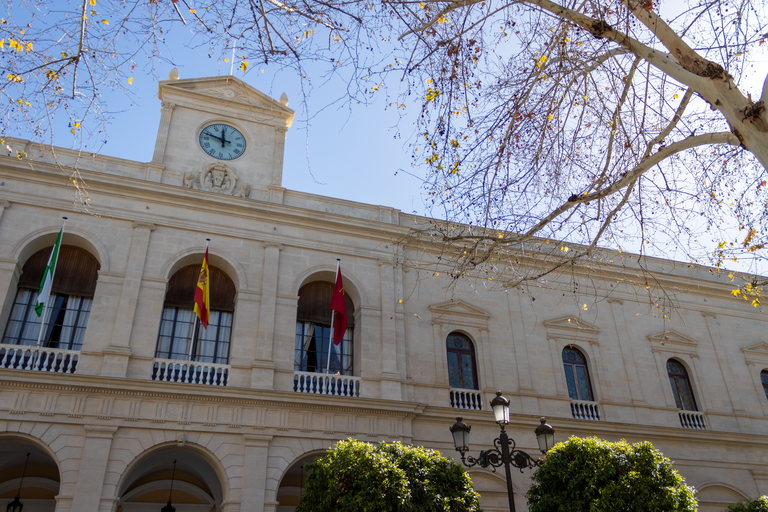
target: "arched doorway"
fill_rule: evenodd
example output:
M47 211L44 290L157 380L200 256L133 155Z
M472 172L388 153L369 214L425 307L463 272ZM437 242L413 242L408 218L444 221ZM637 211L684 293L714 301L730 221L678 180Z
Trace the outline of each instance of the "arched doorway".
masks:
M23 505L25 512L54 512L56 507L55 497L59 494L60 478L58 465L47 452L31 440L13 435L2 435L0 439L0 510L5 510L10 503L19 495L19 500Z
M119 490L120 505L116 512L142 512L148 510L160 510L170 499L177 512L219 512L223 498L223 490L217 473L205 458L190 447L167 447L153 452L137 463L125 478Z
M287 469L282 478L277 491L277 498L278 504L276 512L294 512L300 503L300 498L306 484L307 472L305 465L310 463L325 455L326 451L321 451L308 454L303 456L297 460Z

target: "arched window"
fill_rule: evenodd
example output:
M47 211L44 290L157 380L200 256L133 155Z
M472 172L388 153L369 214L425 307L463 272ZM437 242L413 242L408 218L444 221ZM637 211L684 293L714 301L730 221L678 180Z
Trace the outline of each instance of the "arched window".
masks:
M762 370L760 376L763 388L767 398L768 398L768 371L764 370Z
M41 346L60 349L81 350L100 267L98 260L85 250L74 246L62 245L59 254L44 323L45 327L41 341ZM52 250L52 246L37 251L24 264L12 310L4 332L2 343L7 344L32 346L37 344L43 316L38 316L35 309L40 284Z
M227 274L216 267L209 266L210 286L210 310L208 327L204 329L193 310L194 306L194 297L200 271L200 265L196 264L181 268L171 277L166 293L155 358L183 360L219 364L228 364L236 288Z
M571 399L576 400L593 401L593 397L586 359L582 353L577 349L573 347L565 347L562 352L562 356L569 396Z
M475 359L474 347L471 341L466 335L459 333L451 333L447 338L446 344L448 361L449 380L451 388L478 389L478 383Z
M324 373L330 365L330 373L349 376L354 375L353 341L354 319L354 306L349 294L345 294L347 314L347 330L340 344L333 346L330 355L330 364L328 360L329 354L331 314L330 305L334 288L334 283L317 281L306 284L300 288L297 315L294 366L295 371L315 372Z
M680 410L686 410L697 411L697 409L690 382L687 372L683 364L678 361L670 358L667 363L667 369L676 405Z

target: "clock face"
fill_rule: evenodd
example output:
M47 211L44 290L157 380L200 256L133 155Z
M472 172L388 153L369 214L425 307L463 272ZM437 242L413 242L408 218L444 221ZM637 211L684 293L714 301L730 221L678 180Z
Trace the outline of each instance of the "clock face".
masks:
M206 126L200 134L199 141L201 148L209 155L220 160L232 160L237 158L244 153L246 146L246 142L242 133L234 127L221 123L217 123Z

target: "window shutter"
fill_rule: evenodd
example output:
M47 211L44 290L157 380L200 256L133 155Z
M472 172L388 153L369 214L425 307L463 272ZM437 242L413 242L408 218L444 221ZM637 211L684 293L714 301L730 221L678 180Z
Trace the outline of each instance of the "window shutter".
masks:
M165 307L174 307L193 308L195 291L197 286L201 265L188 265L178 270L170 279L165 299ZM209 266L211 310L234 312L234 300L236 293L235 285L226 273L216 267Z
M62 294L93 297L100 267L99 261L87 251L75 246L62 245L60 251L51 292ZM24 264L18 287L38 290L53 246L36 251Z

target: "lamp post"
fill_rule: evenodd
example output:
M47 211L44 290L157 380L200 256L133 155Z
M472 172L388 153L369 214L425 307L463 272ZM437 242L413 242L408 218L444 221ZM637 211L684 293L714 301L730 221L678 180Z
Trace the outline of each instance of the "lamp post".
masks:
M15 499L7 505L6 512L21 512L23 508L23 503L20 502L20 493L25 475L29 459L31 453L26 453L26 459L19 487Z
M495 473L497 467L504 465L506 472L506 480L510 511L515 512L510 465L519 468L522 474L523 469L536 467L541 464L542 459L535 460L525 452L517 449L514 440L510 439L505 431L505 427L509 422L509 400L502 396L501 391L497 391L496 396L491 403L496 422L501 428L499 437L494 440L494 448L481 451L478 458L464 456L469 449L469 435L471 427L462 421L463 417L457 417L457 421L450 429L453 436L456 450L460 452L462 463L467 467L479 466L485 468L491 467ZM535 430L540 451L544 454L554 445L554 428L546 423L546 419L542 416L541 423Z

